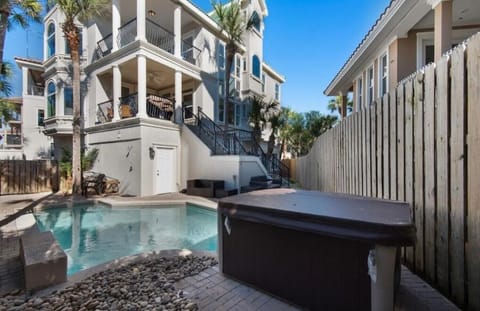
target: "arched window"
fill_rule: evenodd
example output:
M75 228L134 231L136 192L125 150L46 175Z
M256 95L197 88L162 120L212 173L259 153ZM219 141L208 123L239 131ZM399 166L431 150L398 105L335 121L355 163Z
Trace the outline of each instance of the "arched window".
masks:
M55 54L55 25L53 22L49 24L47 30L47 59Z
M55 116L56 108L56 87L55 83L52 81L48 83L47 90L47 116L50 117Z
M251 17L251 22L254 28L259 32L260 32L261 24L261 19L260 17L256 11L254 11Z
M258 56L256 55L254 55L252 59L252 74L256 77L260 79L260 70L261 72L260 65L260 60Z

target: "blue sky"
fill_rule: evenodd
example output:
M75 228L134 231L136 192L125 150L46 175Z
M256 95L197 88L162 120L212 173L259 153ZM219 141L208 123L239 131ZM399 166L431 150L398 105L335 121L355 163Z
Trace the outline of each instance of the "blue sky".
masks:
M282 104L300 112L315 110L327 113L327 107L328 98L323 95L323 91L388 4L390 0L306 0L298 1L276 0L266 0L270 15L265 20L266 26L264 44L264 60L275 69L286 77L287 81L282 88ZM5 57L13 61L14 56L42 58L42 30L40 26L35 26L26 32L20 29L15 29L7 34ZM206 11L211 11L210 0L193 0L198 6ZM17 71L15 84L15 95L19 95L21 91L21 73Z

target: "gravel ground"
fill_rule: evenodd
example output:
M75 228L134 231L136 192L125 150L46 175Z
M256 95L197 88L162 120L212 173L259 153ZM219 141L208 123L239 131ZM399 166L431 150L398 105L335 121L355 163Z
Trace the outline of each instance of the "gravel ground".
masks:
M183 292L173 286L174 282L186 277L197 274L217 263L216 259L210 257L181 256L172 258L158 257L149 257L116 269L108 270L95 274L82 281L46 297L28 297L22 292L17 291L0 298L0 311L13 310L71 310L159 310L197 310L198 308L196 304L184 297Z

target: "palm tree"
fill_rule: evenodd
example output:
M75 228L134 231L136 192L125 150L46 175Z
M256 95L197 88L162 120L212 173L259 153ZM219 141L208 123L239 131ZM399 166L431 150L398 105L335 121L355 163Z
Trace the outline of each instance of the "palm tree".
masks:
M331 113L332 112L338 112L341 116L342 114L342 96L337 96L334 98L330 99L327 106ZM350 113L352 112L353 108L353 102L350 100L348 100L347 103L347 112Z
M225 130L227 130L229 121L233 114L233 109L230 100L230 87L231 71L235 55L239 50L238 44L243 44L243 34L253 26L254 19L253 15L246 21L242 12L240 2L237 0L233 0L227 4L222 3L221 0L212 0L212 7L214 8L215 18L220 27L227 37L225 49L226 59L224 86L225 94L225 108L227 115L225 122Z
M107 0L52 0L53 4L57 4L60 10L64 12L65 18L61 27L69 46L72 63L72 78L73 100L73 124L72 147L72 164L73 194L77 194L81 193L81 180L82 176L81 167L81 118L80 95L80 56L79 52L80 42L80 30L76 23L77 20L87 20L92 17L99 14L100 10L107 4Z
M269 102L265 102L263 98L259 96L254 96L250 98L252 105L251 111L249 117L249 122L251 127L253 127L253 132L256 143L260 143L261 139L261 133L265 128L270 119L276 115L280 112L280 107L278 103L274 101Z
M7 62L2 62L0 68L0 98L4 97L8 97L11 95L12 91L12 86L10 82L11 79L13 75L13 72L11 63Z
M31 21L40 22L41 20L41 16L42 6L38 0L0 0L0 62L3 63L4 47L7 32L13 25L18 24L23 28L27 28Z

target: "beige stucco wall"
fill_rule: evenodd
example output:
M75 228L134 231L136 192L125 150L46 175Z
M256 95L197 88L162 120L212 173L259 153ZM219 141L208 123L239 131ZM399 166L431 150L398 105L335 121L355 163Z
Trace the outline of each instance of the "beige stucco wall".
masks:
M28 160L43 158L50 158L50 145L52 140L42 133L43 127L38 126L37 122L38 110L43 109L47 114L45 99L41 96L28 96L23 96L22 128L24 139L24 143L23 152Z
M225 188L230 189L240 189L240 187L248 185L252 176L263 176L268 174L258 158L251 156L234 156L212 155L210 149L201 141L186 126L182 126L182 173L182 186L186 188L186 180L193 179L216 179L225 181Z
M154 146L167 146L171 148L177 149L177 163L180 163L180 130L177 126L167 121L157 120L148 120L142 119L139 124L134 119L121 122L125 126L112 128L108 126L98 126L89 130L89 148L95 148L99 149L99 154L93 170L100 172L120 180L120 192L124 194L145 196L153 194L153 186L154 162L149 156L149 147ZM177 177L176 184L180 184L180 175L178 166L175 170Z

